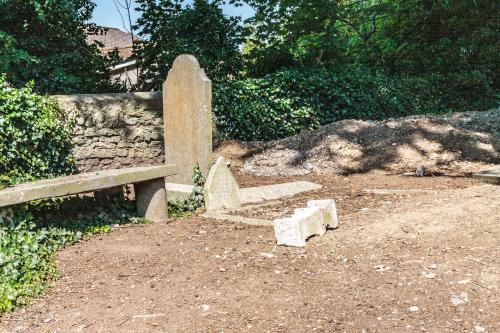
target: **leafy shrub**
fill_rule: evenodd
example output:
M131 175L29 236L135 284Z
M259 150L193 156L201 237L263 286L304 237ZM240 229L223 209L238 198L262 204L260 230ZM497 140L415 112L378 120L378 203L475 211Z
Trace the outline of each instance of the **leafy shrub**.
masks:
M429 77L429 85L435 88L434 94L439 97L439 99L444 108L457 111L483 110L495 107L498 100L498 87L495 87L495 83L490 76L485 73L478 70L465 71L449 73L446 76L434 74Z
M270 140L292 135L306 129L312 129L324 124L345 119L365 119L378 120L394 117L432 113L436 114L451 111L462 111L474 109L486 109L495 106L495 95L492 83L479 73L469 73L451 74L445 77L438 75L427 77L391 76L381 73L373 73L362 68L350 68L337 71L323 69L303 71L293 70L285 70L259 78L253 78L231 82L214 87L214 111L217 125L224 138L248 140Z
M168 215L171 217L181 217L189 215L195 211L199 208L204 206L204 195L203 191L205 180L198 165L193 169L193 177L194 187L188 198L184 200L172 201L168 202Z
M222 129L222 133L225 138L234 138L246 140L256 140L273 139L292 135L303 129L313 129L319 125L317 112L312 104L301 96L311 96L307 82L295 71L284 71L257 79L248 79L236 81L216 86L214 90L214 111L217 126ZM303 89L303 94L297 94L299 89Z
M55 100L33 93L33 83L29 83L25 87L17 89L9 85L3 76L0 76L0 184L8 184L41 178L47 178L59 175L71 173L74 169L74 162L71 156L70 123L64 113L59 107Z
M31 214L18 212L14 219L15 223L9 226L0 225L0 312L11 310L17 304L24 304L28 298L37 295L46 288L49 280L55 276L56 270L53 254L57 249L80 238L81 234L73 233L61 228L37 229Z
M148 222L135 217L135 208L130 202L117 197L112 199L112 203L102 207L96 204L93 198L76 198L66 199L58 198L38 201L31 204L22 206L15 210L13 218L5 219L0 218L0 313L11 310L17 305L25 304L30 298L38 295L50 285L50 281L57 275L54 254L58 249L82 239L86 234L103 233L111 231L111 225L125 223L143 223ZM82 209L75 209L75 207L89 207L90 204L94 207L90 214L83 214ZM65 205L74 209L65 210ZM71 216L64 219L63 214Z

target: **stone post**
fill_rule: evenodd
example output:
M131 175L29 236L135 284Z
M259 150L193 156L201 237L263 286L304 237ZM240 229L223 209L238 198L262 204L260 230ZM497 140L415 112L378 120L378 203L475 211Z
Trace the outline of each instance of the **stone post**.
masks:
M165 147L166 163L175 163L178 168L178 174L167 178L167 182L172 183L192 184L193 168L198 164L202 173L206 177L210 168L212 156L212 118L211 101L212 97L211 82L206 76L195 57L191 55L180 55L175 60L163 85L163 103Z
M135 191L137 208L139 215L145 217L145 218L154 222L160 222L168 220L168 214L167 197L165 187L165 178L158 178L151 180L142 182L134 185L134 189Z

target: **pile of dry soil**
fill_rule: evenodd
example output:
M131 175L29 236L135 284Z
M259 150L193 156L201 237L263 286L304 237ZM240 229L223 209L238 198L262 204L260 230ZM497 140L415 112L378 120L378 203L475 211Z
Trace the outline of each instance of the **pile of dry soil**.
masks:
M217 152L241 167L242 172L260 176L295 176L313 173L338 173L345 174L380 169L402 172L414 171L421 162L428 173L438 174L461 175L473 173L484 167L500 163L500 109L490 111L458 113L440 117L428 116L417 116L379 121L346 120L333 123L312 131L304 131L297 135L280 140L248 143L231 141L221 145Z

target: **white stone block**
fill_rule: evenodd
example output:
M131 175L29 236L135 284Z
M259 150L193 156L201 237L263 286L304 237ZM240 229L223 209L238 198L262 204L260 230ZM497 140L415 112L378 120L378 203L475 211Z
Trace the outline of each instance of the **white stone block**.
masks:
M307 202L307 207L316 207L320 208L323 212L325 221L327 228L338 228L339 222L337 214L335 201L331 199L326 200L311 200Z
M324 219L324 213L319 207L310 207L306 208L296 209L292 217L274 220L274 230L276 239L278 245L282 245L302 247L306 245L306 240L313 235L324 235L326 231L326 227Z

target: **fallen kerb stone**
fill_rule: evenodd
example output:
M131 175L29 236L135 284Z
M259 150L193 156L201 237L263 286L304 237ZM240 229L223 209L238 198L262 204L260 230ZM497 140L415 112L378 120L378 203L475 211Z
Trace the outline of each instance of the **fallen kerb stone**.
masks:
M183 184L173 183L167 183L169 182L165 183L165 188L167 193L167 197L169 201L179 201L188 199L188 198L193 191L194 187L194 185Z
M315 207L310 207L308 208L304 208L296 209L294 214L292 217L274 220L274 231L277 243L277 245L282 245L302 247L306 245L306 240L313 235L324 235L326 231L326 224L324 220L324 214L321 208Z
M476 173L472 176L477 179L482 181L496 184L500 184L500 165L496 165L496 166L486 169L482 170L477 173Z
M257 203L275 200L285 197L289 197L304 192L317 190L322 188L321 185L305 181L300 181L296 182L292 182L269 185L245 188L240 188L239 192L241 204ZM187 198L192 191L194 187L193 185L166 182L167 193L169 201L172 200L181 200ZM167 181L172 181L169 177Z
M228 210L238 210L241 208L240 193L239 187L235 179L227 165L223 157L219 157L210 170L204 188L205 207L207 211Z
M242 203L255 203L268 200L274 200L279 199L283 197L293 196L300 193L310 191L318 190L322 188L321 185L306 181L299 181L295 182L292 182L277 184L263 186L244 188L240 190L240 198Z
M282 202L280 201L274 200L276 201L268 201L259 203L249 204L242 207L240 211L254 211L258 209L265 208L269 208L273 206L277 206L282 204Z
M325 200L311 200L307 202L307 207L316 207L321 209L323 213L324 220L327 228L337 228L339 224L337 214L335 201L331 199Z

